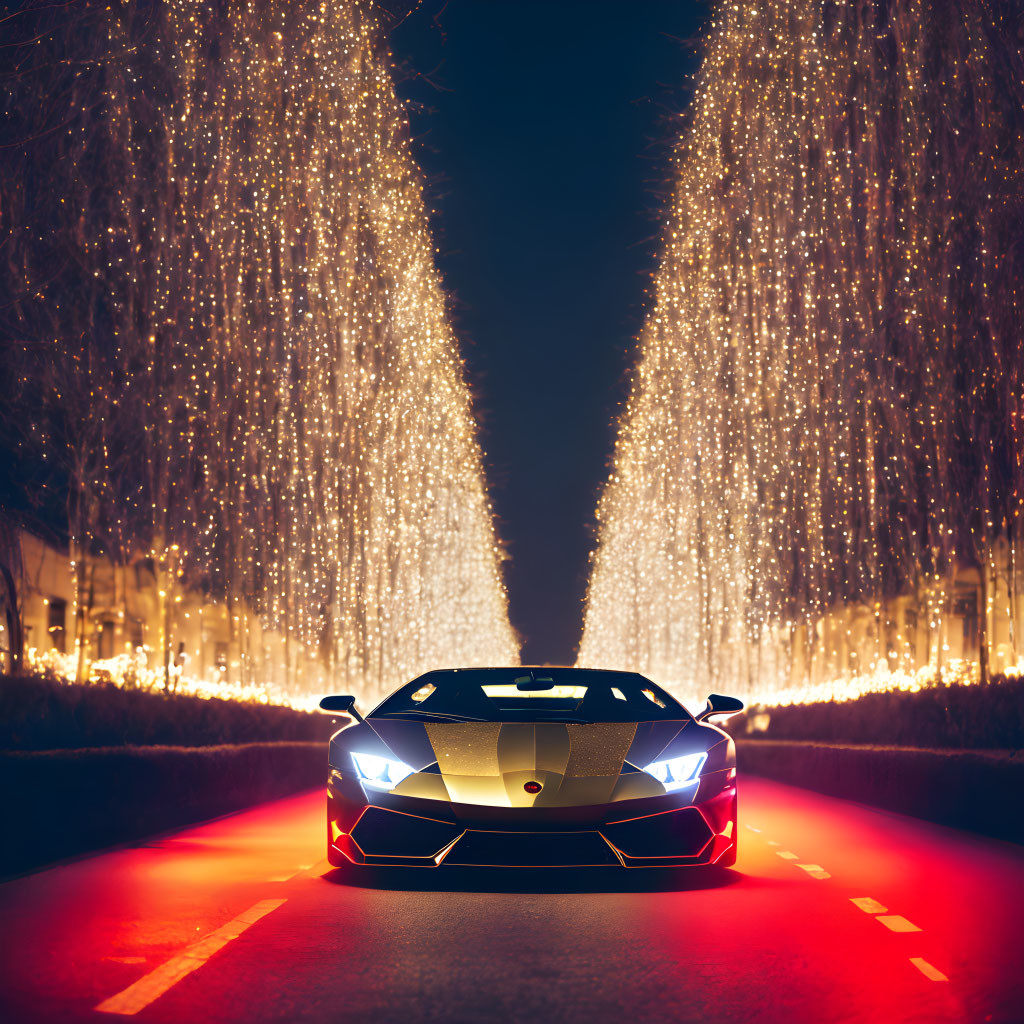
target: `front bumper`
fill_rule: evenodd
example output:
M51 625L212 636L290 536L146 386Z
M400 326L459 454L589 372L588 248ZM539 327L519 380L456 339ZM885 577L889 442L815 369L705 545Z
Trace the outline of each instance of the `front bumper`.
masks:
M551 867L568 866L659 867L714 864L726 858L736 841L736 791L734 769L705 776L691 801L674 794L589 807L509 808L474 806L374 793L370 803L356 779L331 780L328 789L328 850L330 863L435 867L439 865Z

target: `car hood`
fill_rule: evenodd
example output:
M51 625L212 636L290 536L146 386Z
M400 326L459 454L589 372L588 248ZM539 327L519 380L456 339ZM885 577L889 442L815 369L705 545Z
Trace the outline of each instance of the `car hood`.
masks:
M665 790L650 776L638 769L650 763L671 742L675 748L705 749L706 744L694 722L678 721L576 724L570 723L419 722L407 720L371 718L366 724L344 730L332 742L332 764L348 752L391 753L416 770L395 788L395 794L448 800L452 802L500 807L563 806L605 803L618 800L661 795ZM527 782L541 784L539 793L528 793L524 787Z

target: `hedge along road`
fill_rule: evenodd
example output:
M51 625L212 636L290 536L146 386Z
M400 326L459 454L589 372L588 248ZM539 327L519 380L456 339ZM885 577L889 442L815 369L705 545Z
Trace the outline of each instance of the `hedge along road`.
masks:
M619 1021L625 1013L633 1021L1018 1021L1024 986L1018 955L1024 941L1024 851L1020 848L760 779L741 779L741 851L736 871L686 872L377 871L331 870L323 860L323 790L264 805L147 843L70 863L0 885L0 1015L4 1020L285 1021Z

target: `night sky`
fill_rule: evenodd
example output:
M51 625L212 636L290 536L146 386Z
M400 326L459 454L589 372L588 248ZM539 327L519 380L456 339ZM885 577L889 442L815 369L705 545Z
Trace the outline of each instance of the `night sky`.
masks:
M645 290L658 253L657 218L668 173L668 147L689 94L699 35L709 11L704 3L546 0L427 0L392 33L402 95L414 101L413 122L417 156L426 173L439 258L474 394L499 530L512 560L505 569L513 624L524 637L523 662L573 663L579 639L596 501L612 449L615 417L627 390L632 348L646 309Z

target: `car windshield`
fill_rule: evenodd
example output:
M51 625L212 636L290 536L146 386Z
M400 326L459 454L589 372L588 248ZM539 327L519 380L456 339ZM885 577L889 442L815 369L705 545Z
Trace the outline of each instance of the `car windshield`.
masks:
M688 720L692 717L681 704L648 679L636 673L575 669L539 668L512 668L504 669L461 669L430 672L419 677L386 698L370 717L395 717L434 720L561 722L589 723L670 720Z

